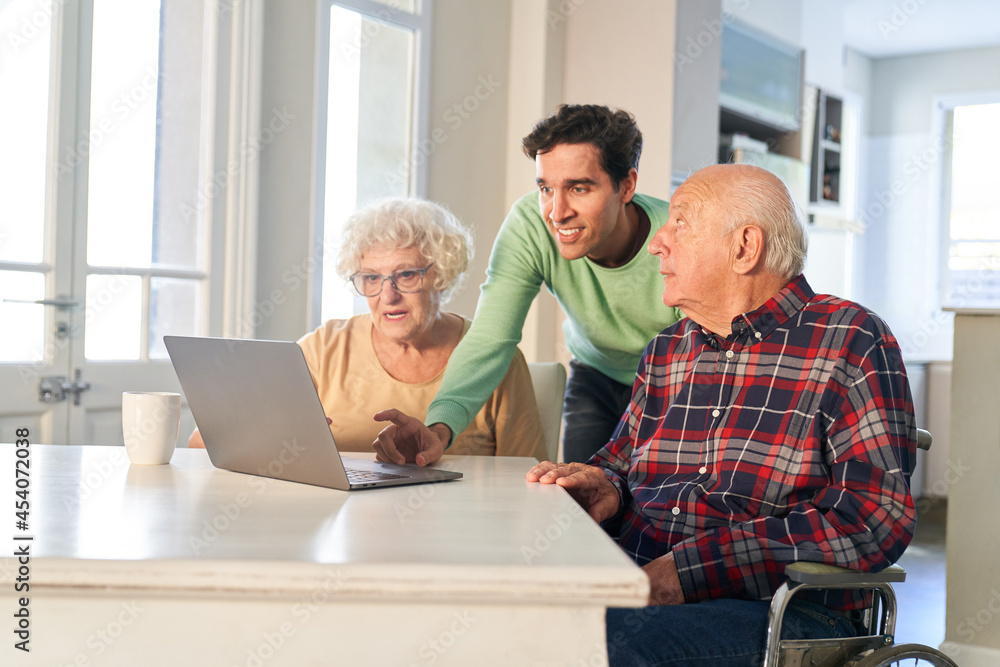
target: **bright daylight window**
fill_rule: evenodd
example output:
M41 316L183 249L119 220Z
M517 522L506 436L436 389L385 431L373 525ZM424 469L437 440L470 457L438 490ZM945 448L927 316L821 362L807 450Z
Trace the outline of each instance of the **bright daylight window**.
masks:
M997 185L1000 181L1000 162L996 159L1000 151L1000 103L955 106L952 113L951 148L951 169L945 180L945 210L948 222L945 234L946 262L942 283L944 306L1000 308L1000 202L997 198Z
M90 360L167 359L161 337L166 333L193 335L201 332L200 299L202 291L201 222L196 206L200 128L200 74L199 47L192 47L191 24L200 20L200 3L191 4L192 16L182 14L179 5L149 0L102 0L94 6L90 102L90 130L87 141L88 194L85 356Z
M343 224L354 209L378 198L390 196L407 196L415 191L415 165L410 158L419 90L415 89L418 65L418 45L421 21L427 18L416 13L416 0L385 2L385 8L365 10L351 7L351 2L336 2L330 7L327 91L323 248L322 320L349 317L365 308L364 303L333 270Z
M50 53L50 32L45 22L46 16L34 0L16 0L6 3L0 2L0 35L4 36L0 50L0 91L18 91L16 104L6 100L0 104L0 247L0 324L17 322L17 326L0 326L0 362L41 361L44 318L43 308L13 301L33 301L45 298L45 268L44 264L45 191ZM40 28L25 17L32 18L41 13Z

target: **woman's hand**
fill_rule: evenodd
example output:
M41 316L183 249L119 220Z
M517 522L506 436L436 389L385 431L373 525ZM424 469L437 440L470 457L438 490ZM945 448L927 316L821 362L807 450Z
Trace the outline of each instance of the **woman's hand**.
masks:
M188 443L188 448L199 448L204 449L205 445L201 435L199 429L195 428L189 438Z

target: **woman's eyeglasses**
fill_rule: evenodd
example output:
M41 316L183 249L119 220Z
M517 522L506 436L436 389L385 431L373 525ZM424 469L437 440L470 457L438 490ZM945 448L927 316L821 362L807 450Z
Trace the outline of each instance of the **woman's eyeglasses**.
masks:
M384 282L388 280L396 291L402 293L414 293L421 289L425 273L433 266L433 262L425 268L403 269L388 275L384 275L369 273L355 273L349 278L358 293L365 297L374 297L380 294L384 286Z

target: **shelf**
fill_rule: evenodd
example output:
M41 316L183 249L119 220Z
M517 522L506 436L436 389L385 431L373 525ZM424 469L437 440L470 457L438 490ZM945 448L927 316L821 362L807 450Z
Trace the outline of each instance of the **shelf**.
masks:
M851 139L844 136L845 109L843 100L828 94L822 90L816 90L816 117L812 132L812 147L810 201L815 204L838 206L842 205L841 171L844 147L842 141Z
M807 217L810 226L820 229L846 231L860 234L864 232L864 226L862 222L857 220L850 220L840 217L834 213L837 211L835 202L825 202L812 205ZM830 207L830 212L823 211L823 207Z

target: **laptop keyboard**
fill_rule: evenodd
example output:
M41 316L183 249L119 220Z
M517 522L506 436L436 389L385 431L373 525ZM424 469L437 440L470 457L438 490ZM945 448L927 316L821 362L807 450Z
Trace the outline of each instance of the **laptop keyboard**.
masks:
M347 474L349 482L354 483L361 483L385 480L400 479L408 478L410 476L389 473L347 468L345 470Z

